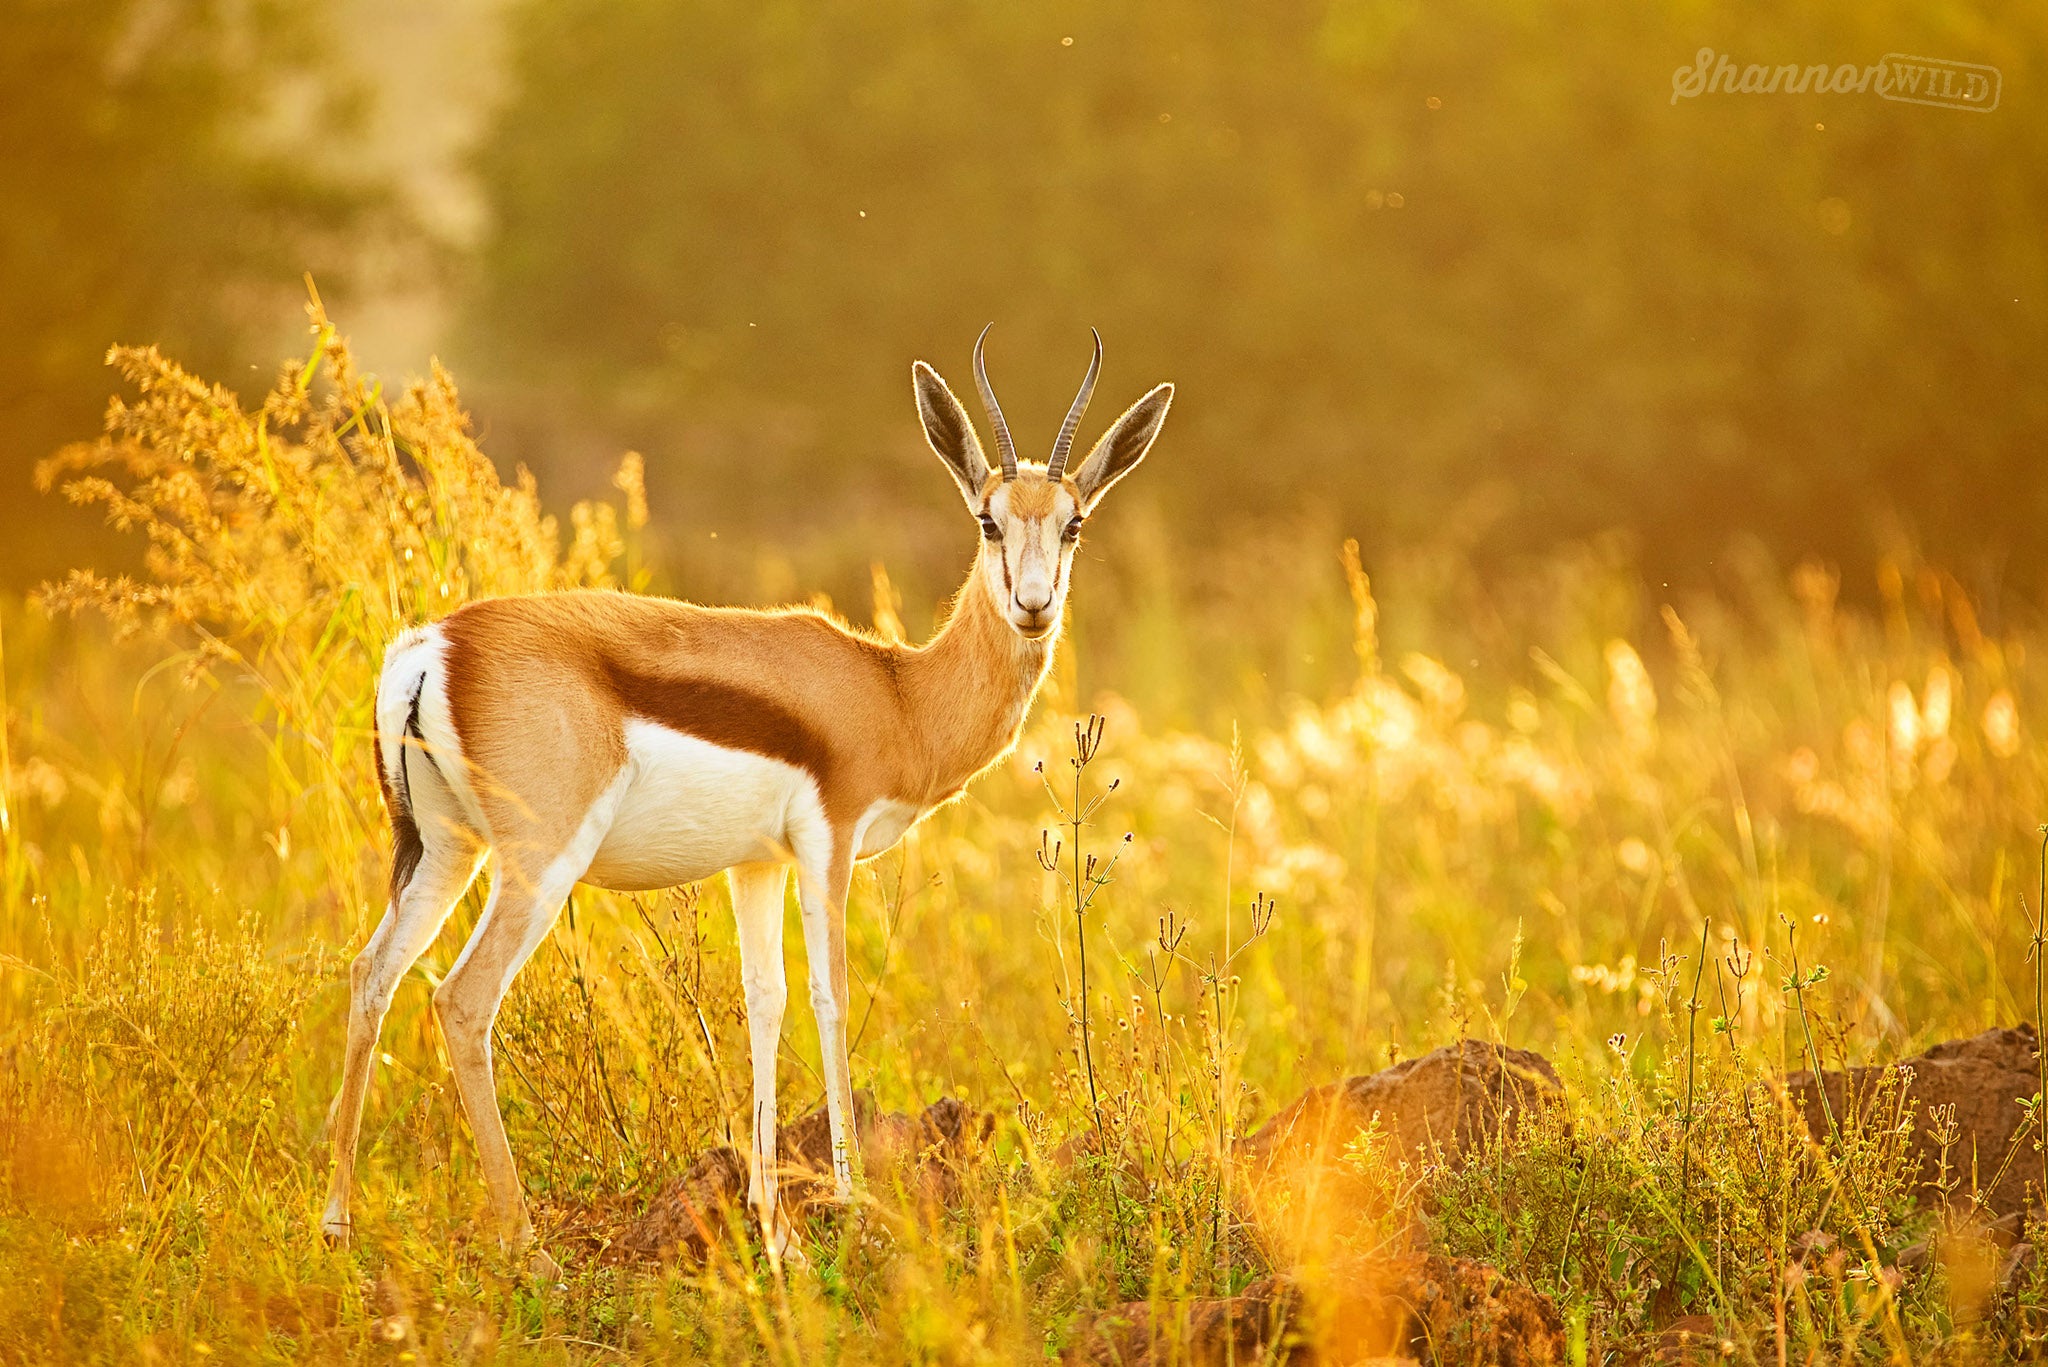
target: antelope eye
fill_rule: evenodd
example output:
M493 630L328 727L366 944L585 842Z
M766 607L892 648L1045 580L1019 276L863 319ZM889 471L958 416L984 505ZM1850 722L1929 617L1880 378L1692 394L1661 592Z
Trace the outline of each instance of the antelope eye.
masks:
M983 536L989 541L997 541L1001 539L1001 529L997 522L988 514L984 513L979 515L979 520Z
M1076 518L1067 524L1062 533L1062 539L1070 542L1078 540L1082 524L1082 519Z

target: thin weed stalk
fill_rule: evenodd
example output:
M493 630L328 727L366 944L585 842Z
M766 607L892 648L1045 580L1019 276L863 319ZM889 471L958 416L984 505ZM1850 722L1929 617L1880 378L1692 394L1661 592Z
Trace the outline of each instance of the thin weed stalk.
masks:
M1088 797L1085 788L1085 772L1099 754L1107 720L1097 713L1074 726L1074 754L1067 760L1072 772L1072 800L1063 801L1039 765L1039 771L1067 837L1059 839L1042 838L1037 857L1042 867L1065 880L1075 929L1079 984L1078 1030L1092 1118L1101 1152L1106 1158L1109 1149L1092 1047L1092 1030L1086 916L1101 888L1110 881L1114 869L1132 838L1129 832L1105 865L1084 850L1084 833L1098 808L1121 784L1114 778L1101 793ZM1062 845L1066 845L1071 865L1061 862Z
M1699 960L1696 964L1695 979L1687 1004L1686 1077L1684 1111L1681 1118L1680 1137L1681 1160L1678 1217L1681 1233L1685 1232L1689 1211L1692 1154L1690 1142L1695 1119L1697 1061L1696 1054L1696 1020L1701 1006L1700 989L1709 952L1711 919L1703 921ZM1677 1282L1678 1266L1674 1261L1673 1284Z
M9 734L12 715L7 686L4 620L0 620L0 888L6 891L8 904L19 903L23 889L20 883L26 871L19 856L20 836L15 827L10 806L13 778Z
M1128 831L1106 862L1084 849L1085 834L1102 804L1121 786L1114 777L1099 793L1087 794L1086 773L1099 754L1106 728L1106 717L1093 713L1074 726L1073 752L1068 761L1072 775L1071 799L1063 801L1040 764L1039 773L1067 836L1049 841L1044 831L1037 854L1040 866L1065 881L1076 942L1079 997L1078 1012L1070 1002L1068 1014L1077 1027L1104 1194L1112 1214L1112 1231L1116 1247L1127 1244L1122 1198L1114 1171L1113 1152L1105 1117L1092 1040L1092 1006L1087 941L1087 917L1099 893L1112 879L1116 867L1134 837ZM1063 844L1070 860L1061 861Z
M1825 1087L1823 1063L1818 1051L1805 1000L1805 993L1828 977L1826 966L1817 963L1809 973L1803 969L1796 944L1796 924L1790 917L1780 916L1781 921L1786 927L1792 971L1782 984L1782 989L1794 998L1795 1009L1821 1109L1837 1152L1841 1149L1842 1135Z
M2048 1013L2044 1011L2044 948L2048 943L2048 823L2040 826L2042 841L2037 862L2037 900L2030 918L2030 939L2028 956L2032 969L2035 1048L2039 1089L2034 1100L2035 1146L2040 1156L2040 1194L2043 1201L2048 1203L2048 1133L2041 1124L2043 1107L2048 1107L2048 1034Z

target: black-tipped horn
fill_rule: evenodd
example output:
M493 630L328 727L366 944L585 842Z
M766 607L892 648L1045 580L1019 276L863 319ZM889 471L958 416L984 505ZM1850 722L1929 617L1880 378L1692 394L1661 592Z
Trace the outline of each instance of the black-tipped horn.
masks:
M1099 373L1102 357L1102 346L1098 332L1091 328L1094 344L1094 350L1088 369L1055 443L1047 469L1047 477L1054 481L1060 480L1070 453L1075 433L1089 403Z
M1003 475L1006 481L1016 479L1018 472L1018 463L1014 443L986 372L984 361L984 344L987 333L993 326L992 322L983 329L977 340L974 351L974 373L981 400L993 430Z

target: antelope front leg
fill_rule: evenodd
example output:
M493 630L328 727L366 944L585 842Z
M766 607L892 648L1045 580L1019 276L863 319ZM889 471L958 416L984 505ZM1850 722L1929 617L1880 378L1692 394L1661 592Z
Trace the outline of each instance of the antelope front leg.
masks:
M812 1004L818 1027L829 1118L835 1195L841 1202L851 1202L859 1159L846 1032L848 1005L845 933L846 905L852 873L850 833L839 833L832 855L824 867L800 866L799 890Z
M790 1251L790 1231L778 1214L776 1069L780 1034L787 998L786 972L782 953L786 867L778 863L734 866L728 873L736 917L752 1067L752 1120L748 1199L755 1211L771 1258L780 1259Z

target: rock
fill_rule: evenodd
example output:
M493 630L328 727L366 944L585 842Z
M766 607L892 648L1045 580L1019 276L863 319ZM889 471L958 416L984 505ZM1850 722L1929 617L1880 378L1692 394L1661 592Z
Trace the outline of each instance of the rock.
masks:
M2037 1260L2035 1246L2030 1242L2021 1242L2012 1246L2002 1261L1998 1275L1998 1285L2001 1293L2010 1293L2024 1281L2031 1278Z
M1238 1296L1167 1303L1134 1302L1090 1315L1078 1329L1065 1361L1090 1367L1136 1367L1140 1364L1184 1363L1189 1367L1220 1367L1228 1363L1273 1363L1302 1361L1298 1344L1286 1333L1295 1299L1292 1288L1279 1279L1269 1278L1250 1285Z
M1533 1052L1469 1039L1380 1071L1311 1090L1240 1142L1237 1150L1245 1175L1249 1213L1266 1238L1289 1256L1313 1261L1333 1256L1362 1233L1373 1241L1401 1233L1374 1228L1378 1217L1400 1206L1405 1194L1345 1160L1347 1150L1377 1117L1386 1143L1389 1178L1394 1163L1438 1152L1453 1158L1473 1150L1495 1135L1513 1132L1526 1114L1562 1100L1562 1087L1548 1060Z
M1266 1362L1312 1367L1363 1362L1496 1365L1512 1367L1565 1361L1563 1320L1545 1297L1505 1280L1489 1265L1433 1255L1354 1261L1311 1283L1301 1278L1275 1277L1253 1284L1238 1296L1161 1305L1137 1302L1099 1313L1082 1325L1066 1358L1070 1364L1112 1364Z
M1976 1324L1985 1319L2001 1286L1999 1273L2007 1255L1988 1229L1966 1224L1934 1236L1935 1256L1944 1273L1947 1308L1952 1321L1960 1326Z
M1991 1317L2009 1324L2025 1316L2024 1308L2030 1300L2038 1304L2037 1257L2034 1243L2023 1241L2012 1246L2006 1253L1999 1267L1990 1306Z
M1938 1262L1953 1268L1958 1261L1999 1265L1995 1284L2001 1293L2008 1291L2018 1280L2030 1277L2036 1256L2031 1242L2017 1240L2015 1231L2018 1221L2009 1218L1986 1224L1967 1223L1918 1241L1900 1250L1894 1262L1899 1274L1916 1276L1926 1272Z
M1422 1361L1449 1364L1497 1364L1501 1367L1527 1367L1566 1360L1563 1319L1545 1296L1503 1278L1491 1265L1427 1254L1398 1260L1353 1284L1348 1318L1344 1302L1315 1322L1326 1326L1324 1342L1357 1343L1357 1337L1329 1338L1329 1331L1359 1325L1369 1333L1378 1323L1399 1322L1404 1351ZM1556 1085L1546 1062L1526 1054L1540 1063Z
M1654 1342L1649 1361L1658 1364L1695 1364L1719 1361L1723 1355L1722 1346L1726 1342L1732 1357L1733 1344L1723 1337L1714 1318L1702 1315L1686 1315L1661 1329Z
M1413 1157L1436 1145L1451 1154L1460 1154L1501 1133L1512 1133L1525 1113L1561 1099L1562 1087L1548 1059L1531 1051L1468 1039L1367 1076L1356 1077L1309 1091L1240 1143L1239 1154L1255 1168L1271 1168L1293 1159L1323 1159L1340 1153L1377 1116L1399 1155Z
M955 1098L943 1098L917 1116L877 1112L872 1094L862 1091L855 1098L856 1129L869 1189L882 1197L898 1193L924 1207L945 1207L959 1202L964 1169L980 1154L993 1130L994 1118ZM701 1155L683 1175L669 1182L619 1238L619 1247L629 1254L662 1260L701 1259L738 1214L751 1221L745 1206L748 1182L746 1156L722 1145ZM778 1129L778 1156L783 1172L779 1201L794 1223L832 1197L829 1114L822 1107Z
M644 1213L620 1235L619 1247L629 1254L665 1261L702 1259L744 1205L748 1182L746 1158L730 1146L720 1146L701 1155L683 1175L669 1182L649 1204Z
M2004 1161L2024 1118L2020 1103L2040 1090L2035 1034L2031 1025L2024 1024L1941 1043L1923 1054L1896 1064L1823 1073L1823 1086L1837 1123L1869 1107L1882 1079L1902 1067L1913 1071L1906 1089L1908 1111L1914 1127L1912 1145L1919 1162L1920 1198L1924 1205L1936 1200L1940 1153L1929 1133L1929 1109L1953 1104L1958 1137L1950 1153L1951 1171L1964 1179L1957 1197L1967 1199L1973 1170L1989 1187L1984 1192L1990 1211L2005 1216L2028 1208L2028 1185L2040 1186L2040 1160L2028 1144L2009 1166ZM1828 1124L1811 1071L1803 1070L1786 1077L1786 1089L1817 1140L1828 1136Z
M944 1208L959 1202L963 1171L982 1151L993 1131L994 1117L956 1098L943 1098L915 1117L895 1112L877 1113L871 1092L861 1091L855 1095L856 1127L867 1183L878 1196L899 1192L922 1207ZM794 1219L831 1196L830 1128L828 1111L822 1107L782 1128L777 1145L786 1173L782 1190Z

